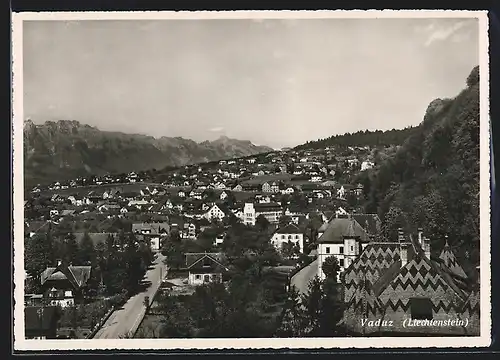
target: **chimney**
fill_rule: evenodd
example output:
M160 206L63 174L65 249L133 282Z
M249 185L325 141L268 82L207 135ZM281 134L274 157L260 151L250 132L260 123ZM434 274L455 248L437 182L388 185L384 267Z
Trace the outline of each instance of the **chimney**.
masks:
M422 247L423 249L423 230L422 228L418 228L418 242L421 248Z
M403 267L407 264L408 260L408 244L406 243L401 243L400 246L400 252L401 266Z
M405 242L404 234L402 228L398 228L398 241L401 245L404 241Z
M430 239L425 237L423 237L423 249L425 256L429 259L430 259L431 253Z
M57 259L56 263L57 261L57 267L61 266L62 264L62 260L61 259Z

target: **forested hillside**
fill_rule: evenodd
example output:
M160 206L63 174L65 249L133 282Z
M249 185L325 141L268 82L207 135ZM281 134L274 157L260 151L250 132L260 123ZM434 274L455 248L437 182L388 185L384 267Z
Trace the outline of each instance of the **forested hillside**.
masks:
M379 130L371 131L370 130L358 131L354 133L347 133L313 141L309 141L304 144L297 146L295 149L299 150L304 149L319 149L334 146L380 146L401 145L414 131L416 127L409 127L402 129L395 129L384 131Z
M378 212L384 222L384 234L389 239L396 240L398 226L414 233L418 227L422 227L431 240L432 249L438 253L442 248L447 234L449 244L461 259L468 259L471 264L478 264L479 258L479 76L479 68L475 66L466 81L466 88L453 99L436 99L429 105L422 122L412 133L393 157L386 160L378 167L361 175L359 179L365 186L365 194L367 198L366 212Z

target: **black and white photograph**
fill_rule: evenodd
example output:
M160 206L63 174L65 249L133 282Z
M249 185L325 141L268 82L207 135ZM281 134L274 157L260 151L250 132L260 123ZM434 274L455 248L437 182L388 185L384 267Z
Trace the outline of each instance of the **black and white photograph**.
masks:
M487 12L441 11L259 11L247 12L13 13L13 145L14 181L15 347L23 350L56 349L95 349L425 347L481 346L490 344L490 223Z

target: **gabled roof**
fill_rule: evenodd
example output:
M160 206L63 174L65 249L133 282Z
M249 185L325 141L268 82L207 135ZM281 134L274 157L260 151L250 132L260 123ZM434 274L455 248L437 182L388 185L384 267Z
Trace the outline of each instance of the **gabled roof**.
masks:
M90 278L91 266L67 266L62 264L57 267L49 267L41 273L41 284L44 285L48 281L52 281L68 280L72 284L75 289L78 289L85 285Z
M364 307L364 311L369 311L373 312L382 311L388 307L395 311L399 308L402 312L408 310L409 304L409 292L429 297L435 310L443 308L447 311L452 307L462 307L468 295L464 290L462 285L454 279L447 268L426 257L418 243L411 241L407 246L407 262L403 264L401 258L401 250L400 243L371 243L367 245L362 253L345 271L342 276L345 287L344 299L348 306L354 310Z
M361 225L361 227L370 234L376 234L380 231L381 222L377 214L354 214L350 215ZM341 216L343 215L339 215L339 217Z
M443 264L447 267L454 273L457 275L465 278L466 276L465 272L461 266L458 262L450 247L447 241L439 257L440 260L442 260Z
M220 270L228 270L222 263L223 259L223 253L186 253L186 268L189 270L199 269L204 267L204 262L208 260L210 262L212 270L214 268Z
M158 222L154 222L150 223L136 223L132 224L132 231L133 233L142 231L143 230L150 230L152 234L159 234L163 232L164 232L168 233L170 228L169 224L165 222L162 223Z
M359 224L359 223L352 218L333 218L328 224L325 229L322 224L320 228L324 228L324 233L318 238L318 243L344 243L344 237L358 237L362 242L366 242L371 241L367 233Z
M276 233L279 234L302 234L302 232L297 225L293 224L294 223L290 223L278 229L274 232Z
M281 205L280 205L276 203L255 203L254 206L256 212L275 211L281 211L282 209Z
M298 272L291 278L290 285L296 288L300 294L307 294L309 291L309 284L314 278L318 273L318 269L319 261L320 260L316 259Z

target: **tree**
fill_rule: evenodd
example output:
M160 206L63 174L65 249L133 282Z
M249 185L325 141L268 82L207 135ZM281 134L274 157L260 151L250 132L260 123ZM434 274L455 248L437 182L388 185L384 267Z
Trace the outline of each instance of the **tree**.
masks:
M75 266L78 262L78 253L79 249L78 244L77 244L75 235L72 233L68 233L64 239L62 248L63 250L63 258L62 260L68 264L75 264Z
M300 295L297 289L292 285L289 290L287 296L282 312L282 318L281 316L280 326L275 334L280 337L299 337L305 335L306 323L306 318L302 304Z
M266 217L262 215L259 215L256 219L256 224L255 224L258 229L261 230L265 231L266 230L269 228L270 224Z
M323 273L325 274L326 278L333 279L337 280L338 273L340 270L340 266L336 257L334 256L328 256L323 263L322 268Z
M53 254L52 249L53 245L50 233L45 234L36 234L33 238L25 237L25 255L24 253L25 268L26 272L34 279L33 283L34 287L33 291L39 290L41 273L49 266L53 265Z
M95 262L96 259L94 245L92 240L87 232L85 232L78 248L77 253L75 257L75 263L79 265L96 265Z
M291 218L288 216L286 215L284 215L280 217L279 222L279 227L283 227L287 225L291 222Z

